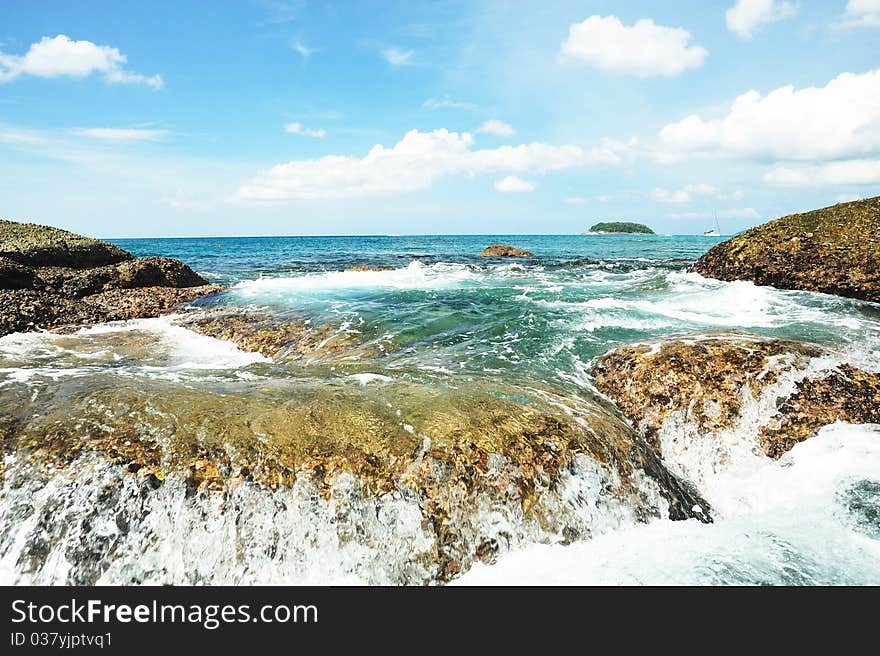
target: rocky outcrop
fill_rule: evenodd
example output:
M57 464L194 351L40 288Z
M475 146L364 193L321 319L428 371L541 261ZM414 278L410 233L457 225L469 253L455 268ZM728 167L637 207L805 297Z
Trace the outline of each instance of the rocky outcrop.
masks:
M133 255L114 245L57 228L29 223L22 223L6 220L0 220L0 258L6 258L29 267L55 266L59 267L88 268L121 262L134 259Z
M495 244L486 248L478 254L481 257L534 257L533 253L512 246L501 244Z
M219 286L210 284L185 264L177 260L161 257L138 258L111 244L50 227L0 220L0 299L3 309L0 313L0 335L14 332L121 319L152 317L168 311L181 303L221 290Z
M742 333L703 333L668 338L618 348L601 357L593 368L597 388L614 401L623 413L655 448L664 451L661 436L665 427L675 424L676 435L683 435L682 425L690 424L695 439L736 431L749 432L766 455L777 459L796 444L816 434L821 427L833 422L866 423L880 422L880 374L863 371L850 365L833 366L822 347L800 342L768 338Z
M693 270L705 276L726 280L749 280L759 285L767 285L780 288L821 292L880 303L880 197L835 205L815 211L787 216L754 228L712 248L695 263Z
M120 385L113 377L84 389L72 380L60 380L37 399L24 384L0 387L1 426L8 487L55 476L97 458L118 468L119 476L135 479L148 494L168 486L172 506L181 511L224 503L233 518L241 500L257 496L268 504L295 504L299 498L327 509L341 543L360 540L357 520L362 511L376 521L379 509L403 505L416 516L419 540L402 545L409 573L395 573L395 582L425 582L449 580L477 560L491 561L499 551L525 540L575 540L625 523L663 516L709 520L710 506L688 485L673 475L630 427L598 403L560 411L562 398L550 391L464 382L453 388L419 384L401 377L364 383L345 377L298 377L244 381L213 390L156 379L139 379L138 385ZM70 576L81 582L93 582L82 563L100 563L98 575L114 555L106 549L78 561ZM132 524L149 520L149 495L126 521ZM387 537L398 529L393 515L379 515ZM34 561L20 566L31 572L41 567L46 554L37 550ZM109 496L127 487L124 481L103 484ZM107 511L110 523L126 509L111 506ZM238 521L244 528L252 521L243 516ZM265 540L254 551L265 551Z

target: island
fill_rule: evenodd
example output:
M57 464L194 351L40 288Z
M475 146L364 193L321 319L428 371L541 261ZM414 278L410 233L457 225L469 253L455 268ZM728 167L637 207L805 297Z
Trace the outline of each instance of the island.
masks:
M582 234L591 235L620 234L637 234L652 235L656 234L652 229L643 224L631 222L601 222L592 226L590 230Z

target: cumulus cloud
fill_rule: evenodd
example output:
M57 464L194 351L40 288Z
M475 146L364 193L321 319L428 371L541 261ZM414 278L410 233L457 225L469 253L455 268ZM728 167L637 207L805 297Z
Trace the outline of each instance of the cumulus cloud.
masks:
M511 125L502 121L494 119L491 119L484 122L476 131L478 133L490 134L490 135L502 137L510 137L515 135L515 130Z
M24 75L46 78L66 77L85 77L95 73L103 75L107 81L114 83L136 83L145 84L154 88L160 88L164 82L159 75L147 76L124 69L127 59L118 49L108 46L101 46L89 41L74 41L64 34L53 37L44 37L37 43L32 44L27 53L21 56L0 53L0 83L9 82Z
M345 198L384 194L403 193L425 189L441 178L453 175L475 175L496 172L544 174L551 171L601 164L619 164L627 158L634 143L605 142L591 149L569 144L556 146L538 142L490 149L473 149L474 135L438 129L430 132L411 130L396 144L390 147L376 145L363 157L332 155L315 159L297 160L273 166L239 188L235 196L238 201L264 203L329 198Z
M790 2L777 0L737 0L735 5L726 11L725 15L727 27L742 38L751 38L756 30L762 25L786 19L795 16L798 10L796 6Z
M767 184L784 187L801 187L825 185L855 185L880 184L880 160L872 159L859 159L832 162L815 165L781 165L771 168L764 176L764 180Z
M675 76L687 69L701 66L709 52L699 45L690 45L691 35L687 30L658 25L650 19L641 19L631 26L624 25L615 15L605 17L594 15L584 21L570 25L568 39L562 44L560 53L562 58L596 68L603 71L644 77L657 76Z
M845 27L857 27L880 28L880 0L849 0L846 7L846 12L841 24Z
M415 54L413 50L403 50L396 48L386 48L381 53L384 59L390 64L396 66L400 66L411 65L414 54Z
M68 131L73 135L102 141L118 143L129 143L161 141L169 136L169 130L159 129L119 128L73 128Z
M287 133L314 138L323 138L326 134L326 130L322 129L312 129L304 127L300 122L293 122L285 125L285 130Z
M880 69L861 74L844 73L831 80L826 86L797 89L791 85L778 88L765 96L756 91L750 91L737 97L726 115L717 119L707 119L694 115L666 126L660 131L660 147L667 155L706 154L723 154L759 159L782 160L825 160L863 157L880 151Z
M497 192L504 193L526 193L534 191L536 185L529 181L514 175L511 175L495 182L494 188Z

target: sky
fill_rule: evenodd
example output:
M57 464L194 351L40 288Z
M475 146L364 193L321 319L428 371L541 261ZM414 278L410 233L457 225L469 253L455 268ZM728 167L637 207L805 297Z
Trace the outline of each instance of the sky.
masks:
M785 214L880 194L880 0L556 1L313 2L308 0L168 1L141 3L104 0L0 0L0 217L55 225L98 237L408 234L572 234L602 220L638 220L665 234L699 234L710 227L715 213L725 235Z

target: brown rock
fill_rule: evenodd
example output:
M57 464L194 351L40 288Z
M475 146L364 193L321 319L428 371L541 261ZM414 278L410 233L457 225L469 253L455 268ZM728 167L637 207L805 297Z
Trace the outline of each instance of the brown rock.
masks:
M659 449L658 434L665 421L675 413L696 425L701 434L710 435L735 427L742 417L744 397L758 399L785 374L794 380L794 391L777 399L775 415L766 418L756 437L767 456L778 458L798 442L815 435L822 426L837 421L864 423L880 421L880 375L862 371L846 365L807 378L805 372L812 359L826 354L822 348L806 343L766 338L742 333L705 333L668 338L616 349L601 357L594 368L597 389L612 399L649 442Z
M507 245L501 244L496 244L486 248L477 255L483 257L534 257L533 253Z
M759 285L820 292L876 302L880 302L880 197L841 204L815 211L787 216L754 228L714 247L695 263L693 270L703 275L724 280L749 280Z
M46 226L0 221L0 300L4 306L0 314L0 336L12 332L52 328L112 320L157 316L193 299L222 290L220 286L210 284L181 261L162 257L137 258L114 245Z

